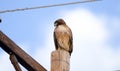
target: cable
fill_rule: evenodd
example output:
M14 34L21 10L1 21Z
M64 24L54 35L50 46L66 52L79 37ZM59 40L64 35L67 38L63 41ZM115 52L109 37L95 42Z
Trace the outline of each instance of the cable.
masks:
M86 0L88 1L84 1L72 2L59 4L54 4L43 6L39 6L28 8L21 8L10 10L6 10L0 11L0 13L2 13L13 12L20 11L29 10L42 8L46 8L59 6L71 5L75 4L84 3L97 1L101 1L99 0Z

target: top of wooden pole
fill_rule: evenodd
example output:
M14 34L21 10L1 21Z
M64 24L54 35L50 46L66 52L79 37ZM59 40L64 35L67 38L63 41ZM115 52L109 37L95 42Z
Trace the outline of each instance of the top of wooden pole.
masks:
M51 71L70 71L70 57L69 52L68 52L64 50L56 50L52 52L51 55Z

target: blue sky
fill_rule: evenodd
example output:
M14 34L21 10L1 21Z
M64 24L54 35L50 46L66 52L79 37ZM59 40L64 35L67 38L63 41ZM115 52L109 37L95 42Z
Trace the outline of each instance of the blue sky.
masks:
M53 34L54 26L53 24L56 19L63 18L71 29L73 33L74 45L74 51L71 58L71 71L109 71L120 70L120 36L120 19L120 0L104 0L100 1L94 2L67 6L38 9L32 10L7 13L0 14L0 18L2 19L2 23L0 23L0 30L4 32L7 35L17 44L35 59L49 71L50 71L50 54L54 49ZM23 1L13 0L14 1L1 0L0 5L0 10L14 9L18 8L22 8L52 4L63 3L67 2L80 1L78 0L68 0L70 1L62 0L51 0L53 1L47 0L28 0ZM10 65L9 57L1 48L0 51L0 60L1 58L0 67L0 71L12 71L14 70L11 64ZM9 69L6 69L6 65L7 67Z

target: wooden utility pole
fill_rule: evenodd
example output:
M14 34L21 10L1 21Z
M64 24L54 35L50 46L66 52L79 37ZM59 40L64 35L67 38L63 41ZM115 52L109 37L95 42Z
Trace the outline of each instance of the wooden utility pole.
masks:
M12 53L10 53L10 58L9 58L14 67L16 71L22 71L18 63L16 56Z
M10 55L12 53L13 53L19 63L29 71L48 71L42 66L35 60L30 56L23 50L17 45L9 38L1 31L0 32L0 47ZM17 63L14 63L15 66L18 66ZM13 60L11 61L15 61L12 55Z
M51 55L51 71L70 71L70 56L68 52L63 50L56 50L52 52Z

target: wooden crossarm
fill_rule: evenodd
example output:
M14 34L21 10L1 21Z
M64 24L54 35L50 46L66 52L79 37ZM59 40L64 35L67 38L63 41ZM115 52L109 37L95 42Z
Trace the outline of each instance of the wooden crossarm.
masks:
M22 71L19 65L15 55L12 53L10 53L10 57L9 58L12 64L16 71Z
M0 30L0 47L9 54L10 54L10 52L14 53L19 63L23 66L29 71L48 71L36 61L23 50L17 45L9 38Z

